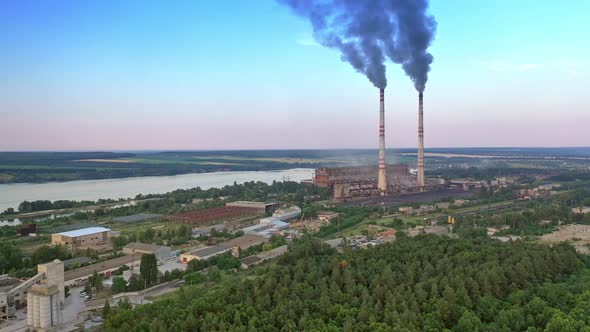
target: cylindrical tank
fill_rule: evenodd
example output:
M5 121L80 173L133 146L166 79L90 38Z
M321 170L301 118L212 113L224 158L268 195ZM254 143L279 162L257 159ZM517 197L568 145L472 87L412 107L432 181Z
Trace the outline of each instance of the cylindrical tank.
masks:
M34 303L33 294L29 292L27 295L27 324L30 326L34 326Z
M51 325L51 312L50 297L46 296L42 296L44 297L40 297L39 303L40 307L39 309L40 311L40 320L39 327L42 328L49 328Z
M34 319L33 326L35 327L39 327L40 325L40 300L39 296L35 295L33 295L33 307Z

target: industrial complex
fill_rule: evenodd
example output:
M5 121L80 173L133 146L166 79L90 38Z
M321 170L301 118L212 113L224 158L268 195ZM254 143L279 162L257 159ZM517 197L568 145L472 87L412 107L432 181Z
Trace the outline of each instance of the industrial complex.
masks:
M329 188L333 200L344 200L365 197L371 197L395 195L411 192L421 192L433 189L438 185L426 182L424 171L424 139L423 116L423 94L419 93L418 150L417 170L415 175L410 172L408 165L402 164L386 164L385 153L385 128L384 105L384 89L380 89L379 126L379 142L378 165L370 165L316 169L313 180L314 184L320 187Z

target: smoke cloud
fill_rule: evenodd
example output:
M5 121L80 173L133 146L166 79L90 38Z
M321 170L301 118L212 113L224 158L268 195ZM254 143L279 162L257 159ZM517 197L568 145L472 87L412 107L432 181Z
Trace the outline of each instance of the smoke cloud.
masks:
M404 70L413 80L417 90L423 91L433 58L427 51L427 47L431 44L436 26L435 18L425 15L429 0L277 0L292 9L295 14L309 19L313 28L314 38L324 46L337 49L341 52L341 58L352 65L355 70L362 73L378 88L385 88L387 84L385 62L386 58L403 66Z
M402 66L407 75L411 78L417 91L422 92L424 91L431 65L433 61L433 56L428 52L428 48L432 43L436 29L437 23L433 16L429 16L426 12L428 8L428 0L390 0L386 2L388 7L388 11L395 15L397 23L397 31L396 40L397 48L393 51L398 53L388 53L389 58L396 63L402 63Z

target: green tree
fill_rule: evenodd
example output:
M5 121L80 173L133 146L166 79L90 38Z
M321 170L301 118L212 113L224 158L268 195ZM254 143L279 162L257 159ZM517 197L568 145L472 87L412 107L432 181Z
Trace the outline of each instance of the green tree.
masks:
M102 310L102 315L103 319L107 319L109 315L110 317L111 312L111 308L108 299L105 302L105 303Z
M144 289L145 284L137 274L133 274L130 278L128 284L127 290L132 291L138 291Z
M482 324L479 318L472 312L468 310L465 310L462 315L458 322L453 331L458 332L478 332L482 330Z
M97 273L97 271L94 271L93 275L89 278L89 283L91 288L98 292L102 290L103 289L103 285L104 275Z
M112 290L113 294L124 292L127 290L127 283L123 277L117 276L112 278Z
M140 278L144 283L144 287L150 287L158 283L158 278L157 257L153 254L144 254L141 259L140 266Z

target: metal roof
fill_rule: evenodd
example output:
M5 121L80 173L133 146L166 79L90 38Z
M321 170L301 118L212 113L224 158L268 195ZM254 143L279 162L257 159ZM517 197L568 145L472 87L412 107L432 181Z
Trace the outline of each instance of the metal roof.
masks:
M204 258L202 257L207 257L214 254L227 251L229 250L229 248L222 246L208 246L210 247L206 247L192 251L186 253L189 255L198 256Z
M252 246L268 242L267 238L261 236L250 234L245 234L245 235L223 242L218 245L223 246L229 248L239 247L242 249L246 249Z
M93 260L89 257L82 256L80 257L76 257L69 259L63 261L64 265L64 266L68 266L78 264L83 264L91 262Z
M166 248L171 249L168 247L158 245L135 242L133 242L128 244L123 248L126 249L135 250L149 252L154 253L161 249L162 248Z
M102 227L88 227L90 228L86 228L75 230L65 232L57 233L59 235L70 237L76 237L94 234L99 233L112 231L110 229Z

